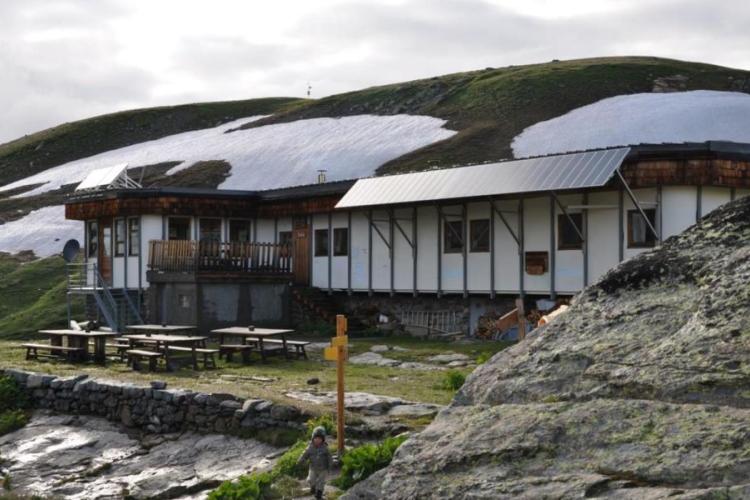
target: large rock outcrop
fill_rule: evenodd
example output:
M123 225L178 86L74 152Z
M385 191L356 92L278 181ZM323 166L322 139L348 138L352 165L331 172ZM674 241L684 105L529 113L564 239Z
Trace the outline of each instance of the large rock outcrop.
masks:
M721 207L682 234L666 241L661 247L621 264L576 297L570 310L513 347L502 352L474 371L453 402L426 430L404 443L389 467L349 493L348 498L681 498L750 498L750 198L744 198Z

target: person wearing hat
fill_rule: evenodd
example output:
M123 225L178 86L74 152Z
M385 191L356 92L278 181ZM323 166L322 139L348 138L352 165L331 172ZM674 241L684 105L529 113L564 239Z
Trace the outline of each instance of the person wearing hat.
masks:
M333 465L332 455L328 449L326 442L326 432L324 427L320 426L313 430L310 444L299 458L297 463L300 464L309 459L309 468L308 479L310 486L310 491L318 500L322 500L328 471L330 471Z

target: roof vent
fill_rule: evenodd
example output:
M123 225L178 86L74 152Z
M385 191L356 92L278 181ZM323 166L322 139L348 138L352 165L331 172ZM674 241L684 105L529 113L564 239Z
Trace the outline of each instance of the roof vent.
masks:
M326 174L327 170L323 169L319 169L318 172L317 182L318 184L322 184L326 182Z

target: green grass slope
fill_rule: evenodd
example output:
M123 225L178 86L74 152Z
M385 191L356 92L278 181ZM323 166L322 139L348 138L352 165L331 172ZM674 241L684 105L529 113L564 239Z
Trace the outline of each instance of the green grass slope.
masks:
M66 322L65 279L65 267L61 257L52 257L28 262L6 254L0 254L0 327L0 338L21 338L30 336L39 329L54 327L64 327ZM80 312L78 307L75 312Z

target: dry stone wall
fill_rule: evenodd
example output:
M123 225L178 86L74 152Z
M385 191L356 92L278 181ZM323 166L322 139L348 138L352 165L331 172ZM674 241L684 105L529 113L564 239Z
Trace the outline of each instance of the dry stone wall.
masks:
M48 409L63 413L99 416L124 425L151 433L168 433L188 431L242 435L260 432L266 429L287 429L291 431L303 430L305 423L311 416L297 408L259 399L242 399L229 394L211 394L178 389L167 389L165 382L153 382L147 387L126 383L93 379L85 375L65 377L8 369L3 372L12 377L27 391L35 408Z

